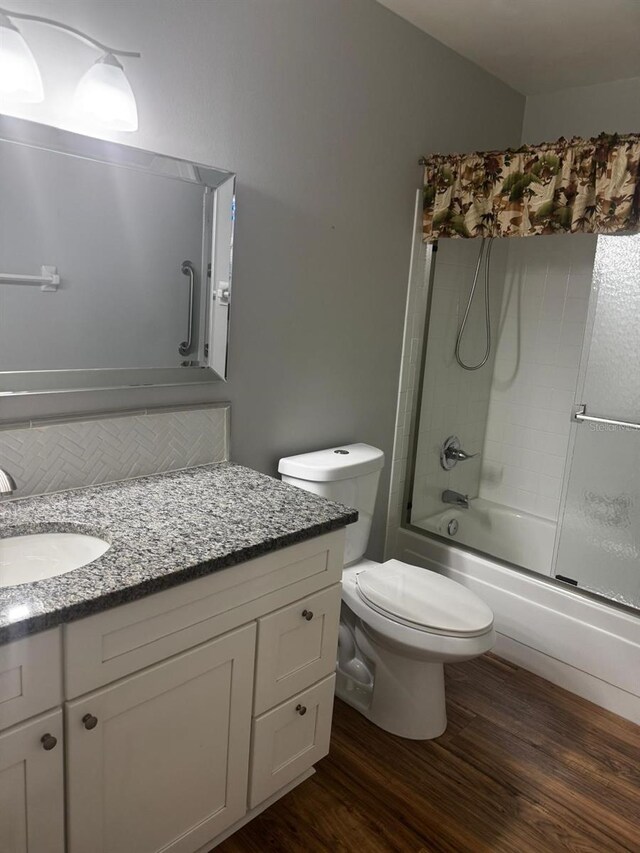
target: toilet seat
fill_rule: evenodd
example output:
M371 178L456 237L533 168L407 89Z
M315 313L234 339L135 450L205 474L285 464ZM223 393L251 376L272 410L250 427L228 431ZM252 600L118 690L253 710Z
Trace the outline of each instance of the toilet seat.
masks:
M434 572L416 567L397 560L390 560L382 564L369 564L355 575L355 589L361 600L373 610L396 623L427 633L450 637L469 638L482 636L493 629L493 614L490 608L473 592L460 584Z

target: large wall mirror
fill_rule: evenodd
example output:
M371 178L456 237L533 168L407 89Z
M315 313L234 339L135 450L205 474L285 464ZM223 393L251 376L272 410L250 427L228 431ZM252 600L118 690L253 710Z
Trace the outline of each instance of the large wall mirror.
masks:
M226 378L228 317L231 288L236 176L229 172L0 115L0 395L214 381Z

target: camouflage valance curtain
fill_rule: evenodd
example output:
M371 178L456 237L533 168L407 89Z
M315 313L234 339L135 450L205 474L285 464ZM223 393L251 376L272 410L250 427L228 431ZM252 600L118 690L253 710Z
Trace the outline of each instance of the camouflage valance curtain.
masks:
M444 237L507 237L576 232L611 234L640 228L640 134L624 135L602 135L592 139L576 138L511 150L473 153L464 155L436 155L426 158L424 174L423 229L425 242Z

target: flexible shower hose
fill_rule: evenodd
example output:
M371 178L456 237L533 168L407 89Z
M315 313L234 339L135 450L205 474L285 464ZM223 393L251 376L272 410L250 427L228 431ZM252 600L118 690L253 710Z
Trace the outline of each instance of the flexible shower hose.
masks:
M486 339L486 348L484 356L480 362L474 365L465 363L460 353L465 330L478 282L485 246L486 237L482 239L472 286L463 319L458 331L455 349L455 357L458 364L464 369L470 371L478 370L486 364L490 356L491 350L491 327L489 283L490 275L490 260L493 238L489 238L485 259L484 271L485 285L485 317Z

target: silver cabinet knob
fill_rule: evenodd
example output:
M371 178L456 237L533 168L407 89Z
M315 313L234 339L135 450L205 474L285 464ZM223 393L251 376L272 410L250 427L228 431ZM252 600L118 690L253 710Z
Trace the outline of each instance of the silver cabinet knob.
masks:
M295 709L300 716L304 716L306 714L307 710L306 706L302 705L303 704L298 704Z
M89 713L88 713L83 716L82 720L83 726L84 724L85 729L90 730L94 729L97 725L98 721L97 717Z
M41 741L44 750L49 751L55 748L57 744L57 738L49 733L47 733L42 736Z
M302 616L306 621L310 621L312 620L314 615L312 611L306 609L302 611Z

